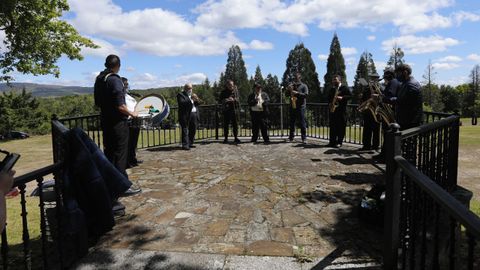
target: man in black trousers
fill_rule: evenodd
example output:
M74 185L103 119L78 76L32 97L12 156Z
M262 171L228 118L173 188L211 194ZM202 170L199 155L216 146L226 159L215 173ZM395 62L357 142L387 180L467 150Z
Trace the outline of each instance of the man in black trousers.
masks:
M129 128L129 135L127 161L127 168L135 167L144 162L137 159L136 154L137 147L140 130L139 126L133 118L128 118ZM130 95L132 99L133 96L140 97L140 95L131 93L130 91L128 79L124 77L121 77L126 95ZM129 108L130 111L134 111L134 108L131 109ZM128 102L126 102L126 103L128 107Z
M301 135L302 143L306 144L306 131L307 125L305 116L306 112L306 99L309 93L308 86L301 81L301 75L298 71L295 75L295 83L291 86L289 86L290 91L286 91L286 95L290 97L291 101L290 112L290 128L289 141L292 142L295 136L295 123L298 119L300 121Z
M234 138L234 143L240 143L240 140L238 138L238 119L240 111L239 93L237 88L232 80L227 80L226 84L226 88L221 92L219 99L221 104L223 108L224 124L224 139L223 143L228 143L229 126L232 122L232 126Z
M194 140L198 124L199 115L197 106L199 105L199 99L197 95L192 92L193 88L192 84L188 83L184 87L183 91L177 94L177 98L179 114L179 120L181 128L182 145L182 149L187 150L194 147Z
M362 140L363 146L360 150L362 151L367 150L376 150L379 148L380 136L380 125L375 119L370 110L366 110L362 113L363 117L363 136ZM372 97L372 90L369 85L378 84L379 79L379 75L375 72L375 73L369 75L370 84L365 86L363 86L363 90L361 100L362 103L368 100Z
M129 111L126 105L125 98L125 89L121 79L118 73L120 69L120 58L115 55L110 55L106 57L105 65L106 69L97 76L94 87L94 93L95 103L100 109L101 123L103 134L104 153L108 160L123 174L128 178L126 171L128 154L129 129L127 121L129 116L136 118L139 113ZM129 195L142 191L139 189L134 189L131 187L124 195Z
M341 79L342 79L340 75L335 75L332 81L333 87L330 91L328 97L330 114L329 112L329 124L330 128L329 133L330 137L328 146L337 148L341 147L345 136L346 122L346 110L348 101L351 96L350 91L347 86L341 84Z
M401 84L395 77L395 71L391 68L386 68L383 75L384 81L384 85L385 87L383 91L384 96L383 98L383 102L394 106L396 98L397 92ZM374 159L380 162L385 162L385 140L384 140L381 148L381 152L377 155L373 156ZM387 124L382 122L382 128L384 135L385 139L385 134L388 129ZM395 112L395 108L394 109Z
M256 83L254 92L248 96L248 103L250 107L250 111L252 124L252 137L251 142L256 143L259 136L259 130L261 130L262 137L265 144L269 144L269 138L267 125L268 109L268 104L270 100L268 94L262 91L262 88L260 84Z

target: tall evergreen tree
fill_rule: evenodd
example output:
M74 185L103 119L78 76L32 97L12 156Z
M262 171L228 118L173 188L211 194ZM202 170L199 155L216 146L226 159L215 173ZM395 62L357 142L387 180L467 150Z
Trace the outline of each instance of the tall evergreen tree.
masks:
M243 59L241 50L238 45L234 45L229 49L227 61L226 70L224 75L226 80L232 80L237 85L240 97L240 102L245 103L248 95L251 91L251 89L244 60ZM221 86L225 87L225 84L221 85Z
M280 93L280 87L281 87L277 76L272 76L272 74L268 74L266 78L265 77L265 82L264 91L269 95L271 104L272 103L279 103L281 98Z
M388 61L387 62L386 68L396 69L397 66L405 63L404 57L404 53L401 48L396 45L398 44L395 44L390 54L390 57Z
M333 87L332 80L335 75L340 75L342 78L342 84L347 85L346 71L345 61L343 56L341 52L341 46L337 35L335 32L331 43L329 56L327 62L327 71L324 77L324 98L328 95L329 90Z
M320 90L320 83L318 78L318 74L316 71L316 67L311 56L311 52L305 47L303 43L298 43L289 53L286 63L286 69L283 75L282 84L283 87L287 87L291 83L294 81L295 75L299 71L302 77L302 81L308 86L310 95L307 102L319 102L321 93Z
M259 65L257 65L255 72L255 74L253 78L255 83L259 83L263 87L265 87L265 81L262 74L261 69Z
M355 77L354 84L352 103L358 103L360 99L361 94L363 91L363 87L365 87L360 84L359 80L362 78L368 81L370 80L370 76L377 73L374 61L371 53L365 51L361 56L358 64Z
M479 100L479 96L478 94L480 90L480 65L475 65L472 70L470 74L470 78L471 80L469 86L469 88L464 95L463 104L463 115L467 116L471 116L475 112L478 116L480 112L476 112L476 102L478 98Z

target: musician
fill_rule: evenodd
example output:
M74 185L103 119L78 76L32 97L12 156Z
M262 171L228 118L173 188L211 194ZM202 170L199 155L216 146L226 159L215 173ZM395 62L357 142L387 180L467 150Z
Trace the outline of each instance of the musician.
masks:
M306 109L306 99L309 93L308 86L301 81L301 75L298 71L295 75L295 83L288 87L290 91L286 91L286 96L289 96L291 101L290 112L290 128L289 141L292 142L295 136L295 124L296 120L299 120L301 131L301 135L302 143L306 144L306 128L307 126L305 117Z
M128 147L127 168L135 167L144 162L137 159L136 154L137 147L140 130L139 126L133 118L128 118L129 128L129 136ZM124 77L121 77L124 87L126 102L127 106L130 111L134 111L135 109L136 102L133 96L139 97L140 95L132 93L130 91L128 79Z
M366 110L362 112L363 118L363 137L362 135L363 147L359 150L377 150L379 146L380 136L380 125L375 119L370 110ZM372 89L368 86L363 87L361 102L364 102L368 100L372 97ZM379 75L375 72L375 73L369 75L369 79L371 84L378 84L379 79Z
M179 114L179 120L181 128L182 145L182 149L187 150L194 147L193 145L199 119L198 108L200 101L197 95L191 91L194 89L191 83L187 83L184 87L182 92L177 94L177 98Z
M412 77L412 70L410 66L406 64L400 64L395 70L396 75L401 84L397 91L397 95L394 101L396 105L396 118L397 122L400 126L400 129L403 130L419 126L423 123L423 99L419 82Z
M7 213L6 200L5 196L11 191L14 181L15 170L10 170L6 172L0 172L0 231L4 231L3 230L6 224Z
M383 77L384 81L384 85L385 87L383 93L384 94L383 101L384 102L393 106L394 106L396 98L397 92L401 84L395 77L395 73L394 69L390 68L385 68ZM373 156L373 158L381 162L385 162L385 139L382 144L381 152L377 155ZM385 138L385 134L389 127L384 123L382 123L382 129L384 134L384 138Z
M106 69L97 76L94 87L94 95L95 103L100 109L101 124L103 135L104 154L107 158L116 168L119 171L128 178L126 171L128 152L129 130L127 120L129 116L134 118L138 117L138 113L127 109L125 98L125 89L118 73L121 65L120 58L115 55L108 55L104 64ZM123 195L131 195L141 191L139 188L130 187Z
M335 75L332 80L333 86L328 96L329 104L329 108L333 108L336 104L335 108L330 110L329 117L329 122L330 130L329 128L330 141L328 146L337 148L342 146L343 141L345 136L346 122L346 111L348 100L350 99L351 95L348 87L341 84L341 79L342 79L340 75Z
M250 106L250 110L252 125L252 135L251 142L256 143L259 135L259 130L260 128L264 143L269 144L269 138L267 126L268 104L270 100L268 94L262 91L262 86L256 82L254 92L248 96L248 105Z
M233 132L234 138L234 143L240 143L240 140L238 138L238 121L240 106L239 93L237 88L232 80L227 80L225 89L221 93L219 99L221 104L223 108L224 124L224 143L228 143L228 135L230 122L232 125Z

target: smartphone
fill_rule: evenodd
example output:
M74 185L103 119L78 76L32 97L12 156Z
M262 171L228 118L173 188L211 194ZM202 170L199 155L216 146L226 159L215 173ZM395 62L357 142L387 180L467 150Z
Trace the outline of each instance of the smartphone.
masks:
M0 166L0 172L7 172L11 170L20 157L20 155L15 153L8 153L5 158L1 161Z

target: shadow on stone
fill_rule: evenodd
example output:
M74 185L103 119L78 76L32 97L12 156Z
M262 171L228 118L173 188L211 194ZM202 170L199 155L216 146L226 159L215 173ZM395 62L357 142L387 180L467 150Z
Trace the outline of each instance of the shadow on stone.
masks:
M152 152L167 152L179 150L183 149L179 146L161 146L159 147L146 149L147 151Z
M332 180L336 180L344 182L350 184L354 185L371 184L376 184L381 183L384 178L384 174L378 174L358 173L347 173L343 174L337 175L332 175L331 178Z
M345 165L365 164L373 164L373 162L372 161L362 157L351 157L349 158L335 158L331 160L338 162L339 162Z

